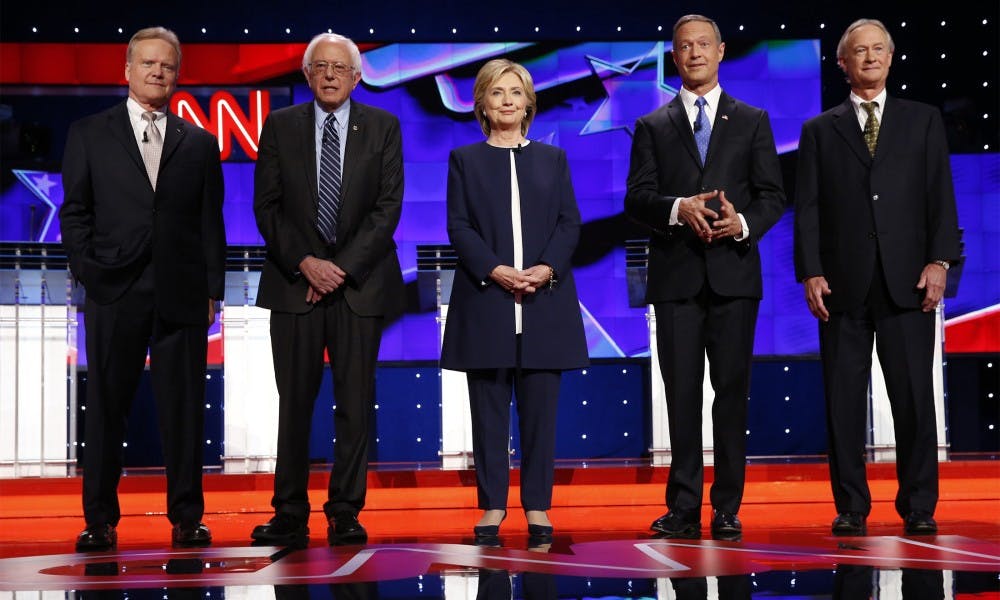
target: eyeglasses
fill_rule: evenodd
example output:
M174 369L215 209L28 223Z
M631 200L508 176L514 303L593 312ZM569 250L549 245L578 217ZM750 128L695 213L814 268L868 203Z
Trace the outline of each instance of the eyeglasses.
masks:
M332 63L325 61L316 61L309 64L313 73L327 73L331 68L336 76L345 76L350 74L355 70L353 66L338 62Z

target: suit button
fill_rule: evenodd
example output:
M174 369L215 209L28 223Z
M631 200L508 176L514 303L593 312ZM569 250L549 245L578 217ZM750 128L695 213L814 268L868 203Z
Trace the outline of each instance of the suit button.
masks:
M869 232L867 236L869 240L870 239L877 239L877 234L874 232Z
M873 202L874 201L877 201L879 199L879 195L878 194L874 194L872 197Z

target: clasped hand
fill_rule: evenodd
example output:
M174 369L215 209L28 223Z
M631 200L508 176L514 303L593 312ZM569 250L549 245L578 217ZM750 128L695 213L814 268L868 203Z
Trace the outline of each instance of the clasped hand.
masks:
M714 240L738 236L743 232L742 224L734 207L726 198L724 191L713 190L689 197L680 199L678 209L678 221L686 224L694 231L703 242L710 243ZM719 213L705 206L707 202L717 196L720 200L721 205Z
M299 264L300 271L307 280L309 284L306 297L306 302L311 304L319 301L327 294L331 293L343 285L347 275L341 268L332 262L307 255Z
M505 265L498 265L490 274L490 278L505 290L514 294L517 300L525 294L530 294L535 292L544 284L550 280L554 272L550 266L543 264L539 264L527 269L519 271L513 267Z

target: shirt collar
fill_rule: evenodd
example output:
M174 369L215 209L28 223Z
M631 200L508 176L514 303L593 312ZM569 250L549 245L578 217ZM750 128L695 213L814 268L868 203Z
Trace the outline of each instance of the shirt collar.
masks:
M148 111L140 105L135 99L129 96L126 101L126 107L129 115L132 121L137 122L141 120L141 115ZM158 113L158 115L165 115L166 113L164 106L152 112ZM160 121L161 117L157 116L156 122Z
M880 114L884 109L887 96L886 88L883 88L877 96L871 100L877 104L876 112ZM856 94L852 91L849 97L855 112L860 114L864 110L861 106L861 102L868 102Z
M721 85L717 84L715 87L704 95L708 107L717 110L722 91ZM679 95L686 110L690 111L695 105L695 100L700 97L686 88L682 87L678 95Z
M344 127L349 117L351 104L349 97L342 105L333 111L337 121L338 127ZM325 121L329 113L323 110L315 100L313 104L314 108L316 127L322 129Z

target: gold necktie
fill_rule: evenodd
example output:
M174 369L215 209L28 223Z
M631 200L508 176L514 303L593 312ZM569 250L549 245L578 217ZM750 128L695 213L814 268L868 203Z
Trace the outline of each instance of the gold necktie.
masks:
M872 157L874 157L879 131L879 122L875 114L875 110L878 105L876 102L862 102L861 106L868 114L864 127L863 133L865 142Z

